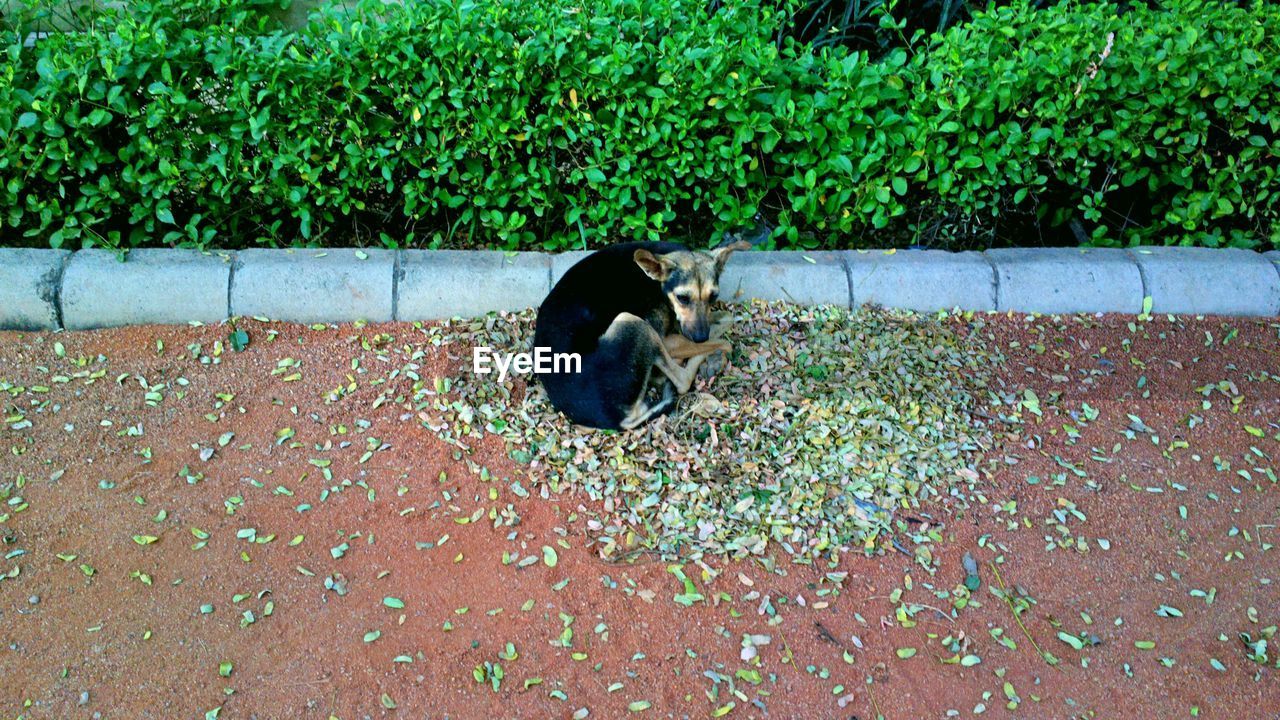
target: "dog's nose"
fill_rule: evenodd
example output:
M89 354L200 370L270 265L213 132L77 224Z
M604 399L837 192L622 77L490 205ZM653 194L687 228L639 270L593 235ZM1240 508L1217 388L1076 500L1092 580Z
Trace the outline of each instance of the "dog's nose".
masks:
M709 334L709 328L705 327L694 327L696 328L689 329L684 333L690 340L701 343L707 341Z

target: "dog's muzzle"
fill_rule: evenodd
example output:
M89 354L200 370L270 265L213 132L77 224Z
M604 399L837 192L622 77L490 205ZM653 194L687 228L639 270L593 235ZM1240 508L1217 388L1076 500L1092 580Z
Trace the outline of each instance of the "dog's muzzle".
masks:
M690 327L686 326L682 326L681 330L683 335L691 341L700 343L708 341L710 329L709 321L703 320Z

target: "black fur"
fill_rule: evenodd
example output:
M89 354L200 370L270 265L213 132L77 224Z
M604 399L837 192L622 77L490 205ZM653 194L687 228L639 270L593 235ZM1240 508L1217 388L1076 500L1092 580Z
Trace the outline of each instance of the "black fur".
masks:
M661 284L644 273L634 260L635 250L645 249L657 256L689 249L682 244L668 242L616 244L589 255L566 272L539 308L533 345L548 348L554 353L578 353L582 359L581 373L542 373L538 374L553 405L576 424L618 430L629 405L640 395L652 364L652 354L636 343L634 337L624 336L602 343L602 336L620 313L630 313L646 320L664 338L675 330L676 319Z

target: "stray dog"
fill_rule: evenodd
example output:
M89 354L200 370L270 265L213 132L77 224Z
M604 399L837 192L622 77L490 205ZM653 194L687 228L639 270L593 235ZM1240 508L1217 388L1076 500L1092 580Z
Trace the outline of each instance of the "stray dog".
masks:
M712 251L696 251L674 242L634 242L611 246L591 254L565 272L538 310L534 347L548 347L554 353L578 353L581 358L580 372L547 372L538 374L553 405L576 424L605 429L632 429L673 408L678 395L688 392L706 356L732 347L720 337L729 324L727 318L715 317L710 309L718 295L718 280L731 253L752 247L753 242L726 235L727 243ZM665 376L662 398L651 403L645 394L655 368Z

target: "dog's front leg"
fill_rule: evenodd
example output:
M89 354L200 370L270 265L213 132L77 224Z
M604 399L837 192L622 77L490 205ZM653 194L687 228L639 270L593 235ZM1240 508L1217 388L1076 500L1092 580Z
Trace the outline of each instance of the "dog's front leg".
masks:
M720 340L725 343L725 347L710 354L699 368L698 377L704 379L708 379L718 374L724 369L731 347L726 341ZM712 313L711 319L712 323L709 333L709 338L714 341L722 339L736 320L728 311Z
M669 356L676 360L686 359L722 351L727 351L732 348L726 341L713 339L699 344L689 340L679 333L667 336L663 340L663 344Z

